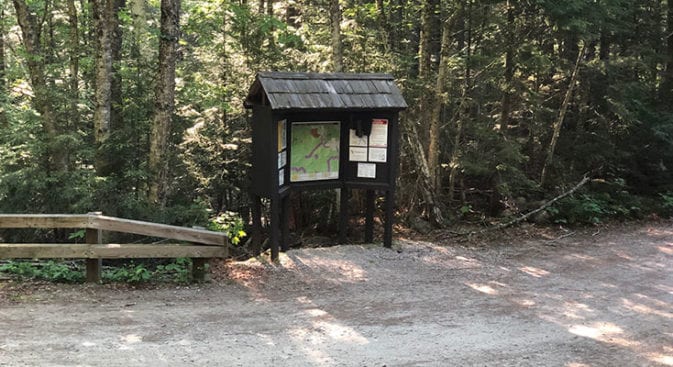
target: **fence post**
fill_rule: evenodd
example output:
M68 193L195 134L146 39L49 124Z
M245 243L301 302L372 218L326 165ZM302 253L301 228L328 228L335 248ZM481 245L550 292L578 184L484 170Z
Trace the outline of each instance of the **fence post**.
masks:
M86 261L86 282L97 283L101 282L101 277L102 259L98 258L87 258ZM102 244L102 230L98 229L91 228L87 228L85 237L86 243L91 245L96 244ZM101 215L101 212L87 213L93 215Z
M210 258L192 258L192 280L197 282L201 282L208 281L208 270L206 264L210 264Z

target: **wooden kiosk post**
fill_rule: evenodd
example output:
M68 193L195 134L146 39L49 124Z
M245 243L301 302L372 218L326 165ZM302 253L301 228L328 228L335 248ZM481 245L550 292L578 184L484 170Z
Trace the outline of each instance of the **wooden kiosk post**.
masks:
M340 241L345 243L347 236L349 189L362 189L366 191L366 209L365 242L373 241L373 217L376 194L381 191L385 196L384 246L391 247L395 189L399 152L399 112L408 106L390 74L310 73L263 72L258 74L245 101L245 107L252 110L252 177L251 192L253 207L253 224L252 239L255 246L261 246L261 198L269 198L271 211L268 225L272 260L278 259L279 251L288 249L289 222L288 217L290 192L312 189L341 189Z

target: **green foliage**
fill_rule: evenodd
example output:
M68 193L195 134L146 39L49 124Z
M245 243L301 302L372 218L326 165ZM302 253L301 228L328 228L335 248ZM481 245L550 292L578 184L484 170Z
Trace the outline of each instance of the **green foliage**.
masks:
M49 261L36 264L26 261L11 261L0 266L0 272L10 274L15 276L22 280L33 279L40 280L44 280L52 282L71 283L78 283L84 280L83 270L81 266L73 263L62 263L51 260Z
M574 224L597 224L609 220L619 220L640 218L642 214L642 204L638 198L628 195L628 193L612 193L603 192L599 193L582 194L567 198L546 211L552 215L552 220L557 223Z
M210 219L208 223L207 229L214 231L225 232L232 245L239 245L242 239L247 236L246 232L244 230L245 225L242 219L238 213L230 212L224 212L215 217Z
M188 258L178 258L169 262L155 265L148 263L137 263L132 262L112 267L104 267L102 273L102 282L128 283L133 284L148 282L162 282L187 283L191 281L191 273L192 261ZM0 273L12 275L21 280L42 280L59 283L82 283L85 279L83 262L69 262L49 260L40 262L22 261L16 260L0 265Z
M152 272L146 268L143 264L136 264L131 263L131 264L103 271L102 274L102 280L112 282L135 283L146 282L150 280L152 276Z

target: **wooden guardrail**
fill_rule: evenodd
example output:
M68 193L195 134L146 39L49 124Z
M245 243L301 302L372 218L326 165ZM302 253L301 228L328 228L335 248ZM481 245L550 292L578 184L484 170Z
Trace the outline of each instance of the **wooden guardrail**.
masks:
M0 244L0 259L34 258L86 258L87 281L99 282L101 273L101 259L106 258L165 258L188 257L193 258L193 276L201 280L205 275L205 266L208 258L228 257L228 239L224 233L205 230L104 216L97 213L91 213L84 215L48 214L0 214L0 228L63 228L86 229L85 243L36 244L36 243ZM121 232L188 242L192 244L171 243L151 244L102 244L102 231Z

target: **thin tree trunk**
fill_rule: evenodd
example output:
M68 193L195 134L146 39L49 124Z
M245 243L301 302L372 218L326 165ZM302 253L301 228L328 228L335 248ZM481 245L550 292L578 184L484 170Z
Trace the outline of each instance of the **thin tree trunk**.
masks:
M440 177L439 163L440 149L439 144L441 140L440 134L440 130L442 110L444 105L448 99L447 92L448 94L447 85L449 81L449 62L452 37L451 39L452 18L448 18L443 21L442 26L441 58L435 88L435 98L430 119L428 153L428 160L427 160L432 188L435 194L439 194L440 184Z
M92 9L93 25L95 34L95 77L94 110L93 118L94 122L94 132L96 152L95 168L99 176L107 176L109 172L109 157L105 152L103 146L108 138L110 133L112 101L111 95L112 53L112 36L108 18L109 14L107 10L109 2L106 0L91 0Z
M338 0L330 0L331 32L332 60L333 72L343 72L343 55L341 33L342 11Z
M126 8L126 0L109 0L113 2L110 17L110 24L112 39L111 38L112 60L111 87L111 111L110 118L111 128L118 131L123 125L123 119L122 76L119 69L122 58L122 42L123 34L119 15L121 10ZM119 169L120 160L116 157L113 161L113 169Z
M70 76L69 80L70 104L70 108L71 124L74 126L79 126L79 113L78 109L79 95L79 54L80 50L79 43L79 29L77 9L74 0L67 0L67 6L68 20L70 29L69 32L69 70Z
M432 57L437 51L437 41L434 39L440 26L439 21L439 0L423 0L422 6L421 23L421 32L419 46L419 77L422 79L429 79L431 75L432 65Z
M511 0L508 0L506 5L507 9L507 26L505 34L506 40L505 68L504 73L504 88L502 102L502 107L500 121L501 129L506 129L509 122L511 110L512 88L512 83L514 72L513 58L514 50L514 37L515 33L514 26L514 16L513 5L511 4Z
M462 154L462 149L461 142L463 133L464 121L467 117L467 111L468 94L472 87L471 63L472 39L472 0L467 0L467 5L463 3L459 12L462 17L461 21L463 25L463 29L461 39L461 43L463 43L465 68L464 72L462 93L455 116L456 126L454 133L451 156L449 162L448 201L453 202L456 189L456 180L458 176L460 166L460 158Z
M564 120L572 98L580 66L586 50L586 45L582 49L578 54L574 69L572 73L570 82L564 99L561 106L558 117L553 126L552 137L547 151L547 155L541 172L540 181L540 185L544 186L547 176L549 167L552 163L554 153Z
M6 71L5 48L5 33L6 33L4 24L5 20L5 16L4 7L1 7L0 10L0 97L3 104L6 100L7 92ZM8 123L7 115L4 108L0 108L0 127L6 127Z
M166 197L168 166L167 148L168 138L172 124L172 119L175 103L175 74L179 33L179 26L180 0L161 0L161 15L160 28L161 32L159 54L159 68L155 95L154 114L150 139L150 149L148 163L151 176L149 185L148 198L150 202L164 206Z
M443 214L443 207L435 192L433 191L432 178L426 157L422 147L417 129L413 123L409 123L405 133L407 140L407 145L410 150L410 155L418 168L418 173L421 183L418 188L421 192L424 201L428 216L433 222L441 227L447 224Z
M666 36L667 43L665 59L666 59L665 71L659 93L662 104L670 108L671 99L673 99L673 0L668 0L667 19L667 27Z
M462 154L461 143L462 138L464 121L465 117L463 113L467 103L468 83L465 81L463 92L459 103L458 104L458 110L456 114L456 126L453 138L453 145L449 162L450 172L449 170L448 191L448 199L450 203L454 200L456 181L460 166L460 158Z

